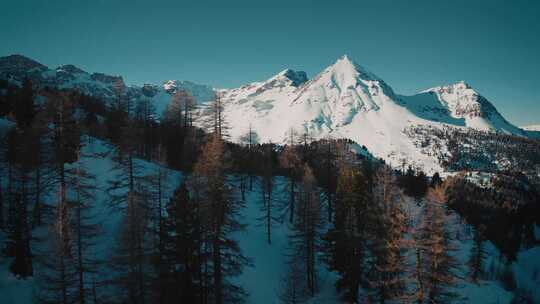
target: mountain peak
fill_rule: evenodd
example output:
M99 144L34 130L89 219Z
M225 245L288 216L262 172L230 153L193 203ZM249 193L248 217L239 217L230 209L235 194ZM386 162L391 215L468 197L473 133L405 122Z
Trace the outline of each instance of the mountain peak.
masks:
M8 56L0 57L0 69L12 73L28 71L33 69L46 70L47 68L46 66L32 59L22 55L17 54L13 54Z
M343 76L347 75L346 79L347 78L360 78L364 80L372 81L377 80L382 80L374 74L364 67L358 64L351 59L346 54L339 58L338 58L336 62L331 66L328 69L335 73Z
M58 72L64 71L65 72L73 74L86 74L87 72L81 69L74 65L70 64L66 64L66 65L59 66L56 70Z
M285 78L291 81L292 85L297 87L304 83L308 80L306 72L302 71L295 71L291 69L285 69L269 80L270 82L278 79L282 79Z
M472 87L471 85L466 82L462 80L456 82L445 85L438 86L434 87L421 91L421 93L433 92L436 93L457 94L474 95L479 95Z

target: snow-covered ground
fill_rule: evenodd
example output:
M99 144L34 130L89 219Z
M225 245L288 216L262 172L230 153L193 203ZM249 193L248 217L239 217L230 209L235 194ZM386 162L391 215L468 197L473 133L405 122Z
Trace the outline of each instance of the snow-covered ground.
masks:
M246 205L241 212L241 222L248 225L246 230L235 234L244 255L252 259L253 266L245 268L243 274L235 280L243 286L250 295L246 303L269 304L278 303L278 295L282 285L283 275L287 272L286 257L290 227L286 220L272 229L272 244L267 244L264 228L257 219L262 215L261 206L261 195L256 182L254 191L247 193ZM112 253L115 236L121 215L121 211L114 210L108 205L104 191L108 180L114 177L113 164L110 153L111 148L107 143L94 139L84 149L84 155L100 155L92 158L86 157L81 160L97 178L96 202L94 210L102 224L103 232L94 251L97 257L106 257ZM530 249L521 251L516 262L512 265L516 278L518 287L533 291L537 301L540 301L540 290L536 288L540 283L540 246ZM0 303L10 303L31 304L35 279L17 280L8 271L10 260L3 258L0 262ZM511 292L506 291L499 282L484 280L477 285L462 280L457 290L463 296L462 303L509 303L513 296ZM320 292L310 303L339 303L334 287L335 274L328 272L323 264L319 263L319 280ZM465 264L472 242L470 236L461 232L461 240L457 244L459 248L457 256L463 266L460 271L464 277L466 268ZM489 256L485 264L502 267L499 258L500 254L494 246L487 241L486 248ZM168 170L167 179L167 197L182 178L182 173ZM274 197L278 206L284 198L284 178L277 177ZM148 173L157 170L157 165L140 160L136 160ZM405 203L412 216L416 216L419 211L415 201ZM32 244L34 252L40 252L44 242ZM0 125L5 127L12 124L0 119ZM466 225L456 224L460 230L467 231ZM535 234L540 237L540 228L536 227ZM38 235L45 233L43 230L34 232ZM0 243L6 236L0 233ZM41 270L36 267L36 273ZM6 183L5 178L1 182Z

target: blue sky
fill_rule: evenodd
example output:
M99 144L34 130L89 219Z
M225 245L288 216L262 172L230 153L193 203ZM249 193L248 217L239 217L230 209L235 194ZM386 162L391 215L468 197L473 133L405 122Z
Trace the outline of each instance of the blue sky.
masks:
M122 75L128 83L158 83L168 79L188 80L220 87L234 87L249 82L265 79L286 68L306 71L310 78L344 54L381 77L399 93L410 94L429 87L464 80L493 102L506 118L518 125L540 123L540 57L540 1L464 0L443 1L423 0L398 1L330 0L217 1L113 0L1 0L0 5L0 56L17 53L31 57L51 67L72 63L90 72L102 72Z

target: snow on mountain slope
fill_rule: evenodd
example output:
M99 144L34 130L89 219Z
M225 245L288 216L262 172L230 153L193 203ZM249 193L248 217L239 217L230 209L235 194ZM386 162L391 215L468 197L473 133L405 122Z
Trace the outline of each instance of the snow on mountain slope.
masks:
M533 132L520 130L503 118L493 105L464 82L432 88L412 96L396 95L390 86L379 77L350 60L346 55L310 80L305 73L287 69L265 81L251 83L238 88L217 90L222 96L225 117L229 123L231 139L236 141L251 128L258 133L261 142L284 143L292 128L300 135L307 133L312 140L326 137L347 138L367 147L373 155L384 159L394 166L400 166L405 163L423 168L429 172L442 171L439 160L425 152L403 131L411 126L422 125L439 128L446 125L462 128L471 128L484 131L495 131L533 137ZM60 88L74 88L91 95L101 98L107 102L116 97L115 86L124 85L124 97L134 101L145 98L152 101L158 115L162 114L171 99L171 95L179 89L184 89L192 93L200 105L213 99L215 90L211 87L184 81L170 80L160 85L126 86L122 77L96 73L90 74L72 65L65 65L53 70L24 56L14 55L0 58L0 77L19 83L25 77L29 77L39 86L52 86Z
M540 125L531 125L529 126L525 126L521 127L522 129L530 131L540 131Z
M405 108L393 102L396 97L391 88L377 76L352 62L345 56L312 79L299 85L287 80L282 73L262 83L255 83L235 89L223 91L225 116L230 122L230 135L233 140L237 140L248 131L250 125L263 142L269 141L283 143L292 128L299 134L308 133L311 138L317 139L329 136L337 138L349 138L367 147L375 156L384 158L394 165L399 165L403 159L412 159L420 165L433 170L442 170L437 162L421 154L410 139L401 133L407 125L427 122L417 117ZM270 85L277 78L283 80L277 85Z
M0 78L7 79L16 84L20 84L24 78L28 78L32 80L33 84L38 87L43 87L47 86L62 89L75 89L85 94L100 98L106 102L109 102L117 97L117 88L122 88L123 97L135 101L146 98L151 100L155 106L157 114L161 114L171 99L171 95L179 89L187 90L192 94L197 102L203 103L213 99L214 94L214 90L211 86L197 84L187 81L169 80L160 85L146 84L142 86L130 85L126 85L122 77L109 75L101 73L89 73L73 65L65 65L52 69L29 58L19 55L11 55L4 57L0 57Z
M310 80L293 81L297 72L286 70L266 81L254 83L230 90L222 90L225 117L230 121L230 135L233 140L237 140L251 128L257 132L262 142L284 143L292 128L299 134L307 134L315 140L329 136L348 138L366 146L371 153L386 160L395 167L406 163L420 167L430 172L443 170L436 159L423 153L403 131L407 127L415 125L470 127L475 129L525 135L523 131L507 122L498 112L492 104L463 82L452 85L430 89L413 96L399 96L379 77L350 60L347 56L344 56Z
M525 135L519 128L509 123L497 110L489 101L469 86L466 82L461 81L454 84L432 88L424 91L421 93L433 93L443 108L447 110L451 117L464 120L465 126L478 130L491 131L498 131L511 134Z

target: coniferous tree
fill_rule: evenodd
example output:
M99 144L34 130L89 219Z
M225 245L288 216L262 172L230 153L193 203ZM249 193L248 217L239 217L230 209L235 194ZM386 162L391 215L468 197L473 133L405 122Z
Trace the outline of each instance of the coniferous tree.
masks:
M123 130L128 123L131 104L130 105L129 100L125 95L125 87L122 81L118 79L115 83L113 88L115 96L114 100L109 106L109 108L105 117L105 124L107 137L114 143L118 143L122 140Z
M35 297L39 303L58 303L67 304L76 302L77 282L77 274L74 245L73 234L68 203L62 196L59 196L55 212L55 222L50 228L47 254L43 256L41 263L43 268L40 272L39 290Z
M336 283L336 288L338 292L342 293L342 299L350 303L354 303L358 302L358 294L364 273L366 250L366 221L364 220L369 202L369 198L367 186L367 180L359 169L354 167L349 160L344 158L340 162L336 194L334 202L335 210L334 214L333 227L325 234L323 246L325 255L325 261L329 269L338 272L339 278Z
M458 265L456 260L453 255L456 250L452 242L452 237L447 225L446 217L443 207L447 200L447 195L448 181L429 190L428 197L425 208L423 212L421 225L419 231L419 235L416 240L420 250L417 256L417 263L420 269L420 273L417 277L422 281L417 285L422 287L422 290L418 290L417 295L418 301L427 301L431 303L449 303L456 299L457 295L451 289L456 283L458 278L456 272Z
M287 270L283 277L280 291L279 296L280 303L285 304L295 304L304 303L308 297L306 296L305 287L302 283L304 278L304 271L302 266L302 262L297 255L292 255L290 261L286 264L288 265Z
M376 175L376 185L374 189L372 212L376 212L377 219L374 223L373 228L374 228L370 250L371 255L370 260L369 286L372 292L370 297L375 300L381 303L394 300L404 300L406 295L405 273L406 269L405 254L406 249L405 234L407 222L406 215L402 209L401 205L402 203L401 194L398 188L396 179L389 167L383 165L378 171Z
M27 205L23 198L25 194L16 193L14 199L14 208L15 208L13 225L10 229L9 234L9 240L8 247L12 252L13 256L13 260L10 265L9 269L16 277L25 278L33 275L32 255L30 247L30 238L31 234L27 219Z
M137 188L133 191L128 191L127 196L127 205L124 211L125 215L120 225L120 230L114 255L111 259L111 266L114 271L112 282L115 288L115 293L109 296L117 298L120 303L129 303L142 304L150 302L149 294L150 280L149 275L150 271L148 258L147 227L147 210L144 205L146 201L142 195L142 190Z
M244 228L236 219L240 204L233 198L232 188L228 185L225 170L225 157L224 144L218 133L214 133L203 149L202 154L195 166L192 182L196 199L200 206L204 245L204 254L209 253L210 261L205 261L203 266L205 270L203 274L205 282L203 288L204 292L212 291L205 302L220 304L228 302L241 303L246 295L243 289L229 280L230 277L234 277L240 274L244 265L250 262L243 256L236 240L231 238L231 233ZM210 281L205 277L211 274ZM214 129L219 131L219 126Z
M250 123L249 127L248 132L240 137L240 142L244 147L246 151L240 159L241 165L241 170L247 173L248 179L249 190L252 191L253 189L253 183L254 177L256 170L256 166L254 157L254 153L255 147L260 141L258 134L253 130ZM242 199L245 200L245 191L246 185L245 174L240 174L240 183L242 194Z
M81 300L79 272L83 270L78 267L84 262L78 260L78 249L82 250L80 258L83 258L83 243L78 234L79 224L78 218L73 216L73 206L77 207L79 203L78 199L82 199L80 190L73 185L82 181L81 177L73 176L65 165L77 162L81 148L80 133L80 128L75 115L76 102L73 95L68 92L60 92L44 91L47 100L45 106L45 113L50 126L49 134L53 149L51 164L54 169L54 183L58 185L56 193L55 221L50 230L52 241L48 243L46 255L41 261L43 268L40 273L40 286L37 296L38 301L42 303L73 303ZM75 215L79 215L76 211Z
M123 128L121 141L114 156L115 165L113 169L117 175L110 181L107 191L111 206L124 212L123 219L117 240L115 251L110 264L114 271L112 282L116 290L121 293L120 300L132 303L147 303L150 298L151 277L150 242L151 213L154 208L147 176L143 174L140 163L136 160L135 155L140 138L140 128L136 125L130 125Z
M47 128L48 120L47 114L42 112L37 114L31 130L33 139L33 155L32 159L34 175L34 205L32 213L32 228L39 226L43 223L43 219L44 197L51 185L51 174L55 174L50 169L50 153L47 149L46 146L49 128Z
M203 298L200 290L201 282L201 261L203 257L199 255L200 251L201 241L199 211L198 207L191 198L185 183L181 183L174 193L167 206L167 213L164 223L165 235L164 244L164 261L165 267L162 281L160 286L161 290L160 303L200 303Z
M140 140L138 141L137 154L146 159L151 159L153 149L158 145L156 130L155 113L155 108L151 100L144 98L137 100L134 110L133 121L132 123L136 124L140 132Z
M31 173L36 170L36 166L39 165L36 161L36 151L33 147L35 140L35 134L30 126L24 126L13 131L10 143L12 146L8 147L10 155L10 168L8 185L12 196L8 212L9 219L7 229L8 235L8 240L6 244L7 254L14 257L10 268L11 272L16 275L24 278L33 275L32 258L30 243L32 236L32 231L29 225L29 209L32 193Z
M187 166L186 161L192 151L188 145L189 144L193 144L193 142L187 142L187 140L192 140L192 136L193 110L195 106L195 102L191 94L184 90L177 90L173 95L170 103L166 108L162 125L163 133L163 142L167 157L167 163L174 168L184 168Z
M430 186L432 188L441 184L442 182L442 180L438 172L435 172L431 179Z
M68 181L72 198L70 202L72 206L71 224L73 236L74 262L77 264L75 269L77 276L77 291L75 292L76 302L82 304L90 302L92 287L88 279L90 275L98 273L98 267L99 261L91 255L90 250L95 244L95 238L100 234L99 224L93 214L92 208L96 199L94 195L95 187L95 176L89 173L81 159L82 151L78 150L78 160L74 167L68 171Z
M296 147L292 145L287 145L284 149L280 156L280 165L286 169L287 169L288 176L286 188L285 190L288 195L288 201L287 203L289 211L289 222L293 224L296 210L295 209L297 203L298 189L299 180L301 179L302 165L300 157L296 150Z
M338 170L337 161L339 145L336 141L328 138L319 142L321 146L320 156L319 166L321 172L319 182L323 190L327 206L328 220L330 223L333 219L334 208L333 203L336 191Z
M27 128L31 125L36 114L36 107L34 101L34 91L30 79L26 78L22 82L22 87L19 91L16 97L16 101L14 105L14 114L17 125L21 128Z
M483 228L477 228L473 230L473 243L467 264L469 267L469 276L472 281L473 282L477 283L479 279L483 276L485 271L484 268L485 259L487 258L487 253L485 249L484 241L482 233Z
M302 282L305 294L309 297L313 297L317 291L317 258L320 247L321 228L322 224L320 200L318 194L316 181L310 166L304 165L302 181L300 185L298 200L298 207L296 210L296 218L293 228L293 233L291 238L292 254L293 259L297 259L302 262L304 274Z
M275 181L272 163L272 157L273 153L272 149L272 145L268 144L263 146L264 161L261 170L261 197L262 205L261 210L263 214L258 220L264 225L268 244L271 244L271 239L272 227L279 222L279 218L274 215L274 195L273 197Z

